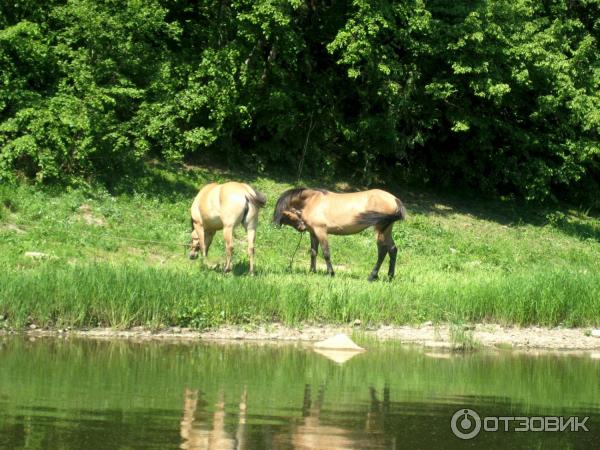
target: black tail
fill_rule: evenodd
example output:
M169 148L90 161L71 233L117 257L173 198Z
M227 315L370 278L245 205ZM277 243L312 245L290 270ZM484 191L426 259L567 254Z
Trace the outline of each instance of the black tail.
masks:
M388 226L396 221L405 220L407 212L404 206L400 200L396 198L397 207L396 212L389 214L372 211L368 211L360 214L358 219L361 224L373 226L380 230L385 230Z
M259 191L253 188L252 188L254 192L254 195L249 195L246 197L248 201L254 205L255 207L260 208L264 207L266 205L267 199L265 195Z

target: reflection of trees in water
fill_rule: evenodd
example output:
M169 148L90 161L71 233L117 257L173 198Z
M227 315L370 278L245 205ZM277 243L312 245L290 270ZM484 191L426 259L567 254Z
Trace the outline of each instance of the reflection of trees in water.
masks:
M308 383L304 389L303 402L301 407L302 417L290 418L290 424L282 427L274 433L266 432L259 445L277 449L330 449L395 448L395 438L386 435L386 422L390 409L390 398L389 387L384 387L382 400L379 400L377 390L373 387L369 387L370 399L368 410L359 413L359 417L364 417L364 422L344 421L324 417L323 406L325 395L325 387L321 384L314 399L311 387ZM226 450L256 448L247 438L247 394L246 389L242 392L238 409L235 432L226 430L226 422L225 401L223 391L219 391L217 401L211 415L203 410L208 404L198 396L198 392L186 389L184 397L184 407L181 425L182 449Z

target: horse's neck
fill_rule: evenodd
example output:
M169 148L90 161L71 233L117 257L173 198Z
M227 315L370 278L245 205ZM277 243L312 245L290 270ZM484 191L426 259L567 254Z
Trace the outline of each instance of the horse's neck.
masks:
M319 191L314 190L310 189L306 189L300 194L299 195L296 200L297 206L294 206L298 209L302 210L307 203L314 197L321 194Z

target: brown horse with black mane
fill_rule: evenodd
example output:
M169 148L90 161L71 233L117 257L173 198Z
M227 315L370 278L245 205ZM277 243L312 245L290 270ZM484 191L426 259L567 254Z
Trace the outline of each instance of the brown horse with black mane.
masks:
M377 189L351 193L336 193L321 189L295 188L284 192L279 198L276 205L273 220L278 225L289 225L301 232L309 230L311 238L311 272L316 272L316 259L319 243L327 266L327 274L334 275L330 257L328 234L339 235L355 234L371 226L375 228L377 241L378 255L376 264L368 278L371 281L377 279L380 267L386 255L390 257L388 274L390 279L394 277L397 251L392 235L393 222L406 218L406 209L400 200L388 192Z

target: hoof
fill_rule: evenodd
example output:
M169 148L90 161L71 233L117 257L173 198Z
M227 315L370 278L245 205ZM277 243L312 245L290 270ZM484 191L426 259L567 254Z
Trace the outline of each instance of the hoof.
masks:
M378 280L378 275L369 275L368 280L370 282L372 282Z

